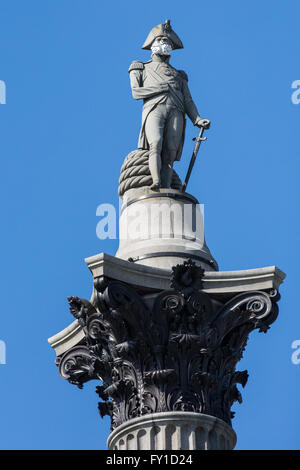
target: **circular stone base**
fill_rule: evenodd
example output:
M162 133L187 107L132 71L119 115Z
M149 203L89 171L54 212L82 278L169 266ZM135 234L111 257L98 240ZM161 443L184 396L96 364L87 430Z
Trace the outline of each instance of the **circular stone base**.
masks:
M204 219L200 204L192 195L173 189L162 189L158 192L154 192L146 188L130 190L123 202L119 223L119 248L115 256L138 264L170 270L177 264L190 259L207 271L218 270L218 266L206 244L204 233Z
M215 417L203 414L190 412L161 412L147 415L133 419L117 427L110 435L107 442L109 450L232 450L236 443L236 435L233 429L223 421Z

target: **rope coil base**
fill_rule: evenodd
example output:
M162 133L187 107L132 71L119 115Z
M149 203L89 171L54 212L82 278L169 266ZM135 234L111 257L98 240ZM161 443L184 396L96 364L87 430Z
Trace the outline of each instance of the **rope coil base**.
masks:
M149 159L149 150L135 150L130 153L125 159L120 172L119 184L118 193L121 198L127 190L131 189L145 186L151 186L153 182L150 172L148 161ZM174 189L181 190L182 186L182 183L177 173L173 170L172 180L171 184L171 188Z

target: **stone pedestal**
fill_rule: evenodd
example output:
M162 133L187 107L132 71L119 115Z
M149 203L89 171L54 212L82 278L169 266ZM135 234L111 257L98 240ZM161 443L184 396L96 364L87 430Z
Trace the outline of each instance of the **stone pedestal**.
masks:
M169 269L184 260L191 259L206 270L218 270L218 266L206 244L204 233L204 217L199 203L196 198L187 193L171 189L161 189L159 193L151 191L148 187L126 191L124 198L119 224L119 231L120 241L116 257L143 265Z
M236 435L232 428L221 420L211 416L198 413L184 412L162 412L135 418L121 425L110 434L107 445L109 450L215 450L232 450L236 443Z

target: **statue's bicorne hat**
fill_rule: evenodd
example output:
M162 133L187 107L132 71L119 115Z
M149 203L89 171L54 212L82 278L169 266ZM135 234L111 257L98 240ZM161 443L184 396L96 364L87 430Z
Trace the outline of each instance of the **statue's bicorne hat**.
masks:
M145 49L150 50L153 43L156 38L162 36L168 37L172 42L173 49L179 49L183 48L183 44L182 42L176 33L172 30L169 19L167 19L164 24L160 24L154 27L150 32L147 38L142 47L142 49Z

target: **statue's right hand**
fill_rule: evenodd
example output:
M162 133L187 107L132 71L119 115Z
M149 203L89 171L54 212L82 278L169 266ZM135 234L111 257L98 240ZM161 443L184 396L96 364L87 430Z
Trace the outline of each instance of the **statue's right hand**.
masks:
M211 124L210 120L201 118L202 117L198 116L194 124L195 126L199 127L203 127L205 129L209 129Z

